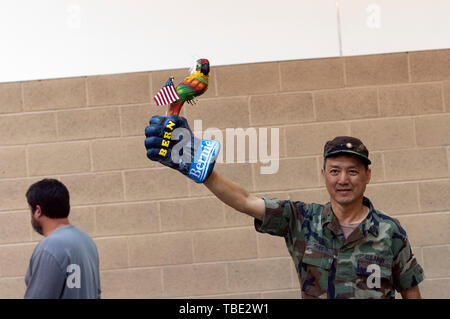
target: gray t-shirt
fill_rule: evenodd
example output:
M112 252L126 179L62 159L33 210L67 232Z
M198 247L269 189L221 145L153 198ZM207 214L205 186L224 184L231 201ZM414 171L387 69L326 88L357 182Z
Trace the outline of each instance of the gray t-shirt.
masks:
M68 225L55 230L47 237L40 241L32 254L28 270L26 274L25 281L27 287L24 298L54 299L58 298L65 299L96 299L101 297L99 266L99 259L96 245L88 234L72 225Z
M347 224L348 223L339 222L342 230L344 234L345 239L347 239L352 232L359 226L359 223Z

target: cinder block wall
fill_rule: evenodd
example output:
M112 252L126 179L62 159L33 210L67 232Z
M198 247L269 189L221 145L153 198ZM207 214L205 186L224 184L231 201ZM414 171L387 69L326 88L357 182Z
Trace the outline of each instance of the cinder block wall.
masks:
M41 237L33 232L24 194L30 184L45 177L54 177L64 181L71 193L71 222L92 234L98 246L101 260L101 279L104 298L174 298L193 297L252 298L299 298L299 286L295 271L282 239L256 233L251 218L236 212L217 201L204 186L195 184L180 174L146 159L144 144L144 129L151 115L164 113L166 109L156 106L151 97L171 74L179 83L189 69L177 70L0 84L0 298L22 298L25 288L24 277L32 251ZM217 164L217 170L255 194L296 200L326 202L328 198L320 175L322 147L325 141L337 135L353 135L361 138L371 151L373 179L367 193L376 207L399 219L407 231L415 253L425 270L427 279L421 286L424 297L450 298L450 50L430 51L212 67L209 90L195 106L186 106L182 112L192 124L195 119L203 119L203 128L280 128L280 168L276 175L260 175L261 163Z

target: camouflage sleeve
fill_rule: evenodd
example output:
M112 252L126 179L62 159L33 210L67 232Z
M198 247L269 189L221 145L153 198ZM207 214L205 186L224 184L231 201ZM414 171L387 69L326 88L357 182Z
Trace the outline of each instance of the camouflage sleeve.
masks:
M399 245L400 248L397 255L394 257L393 270L394 287L398 292L403 291L411 288L417 285L424 280L424 273L422 268L417 262L416 258L413 254L408 238L405 236Z
M286 200L281 200L274 198L263 198L266 207L263 221L255 219L254 223L255 229L259 232L279 236L286 237L287 234L293 231L294 227L299 226L298 221L302 224L306 213L305 204L301 202L293 202Z

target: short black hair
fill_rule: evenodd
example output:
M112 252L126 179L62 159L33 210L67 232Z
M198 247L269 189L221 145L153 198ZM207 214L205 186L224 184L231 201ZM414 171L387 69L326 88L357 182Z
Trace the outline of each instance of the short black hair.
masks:
M345 156L350 156L358 159L364 165L366 172L369 168L369 163L359 156L351 154L352 153L345 154L347 153L339 153L337 154L328 156L328 157L324 158L323 167L324 170L326 166L326 164L327 158L332 158L344 155Z
M33 213L36 209L36 206L39 205L43 214L50 218L65 218L69 215L70 209L70 200L69 191L63 183L55 179L44 179L31 185L27 191L26 194L27 201L30 206Z

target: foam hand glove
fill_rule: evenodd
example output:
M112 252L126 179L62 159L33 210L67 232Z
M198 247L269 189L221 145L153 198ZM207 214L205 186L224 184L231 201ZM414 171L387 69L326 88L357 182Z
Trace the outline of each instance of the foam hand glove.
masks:
M145 146L147 150L147 157L152 160L179 171L193 180L198 183L203 183L210 175L214 167L217 156L220 150L220 145L217 141L211 140L201 140L193 135L185 118L175 115L169 116L153 116L145 130Z

